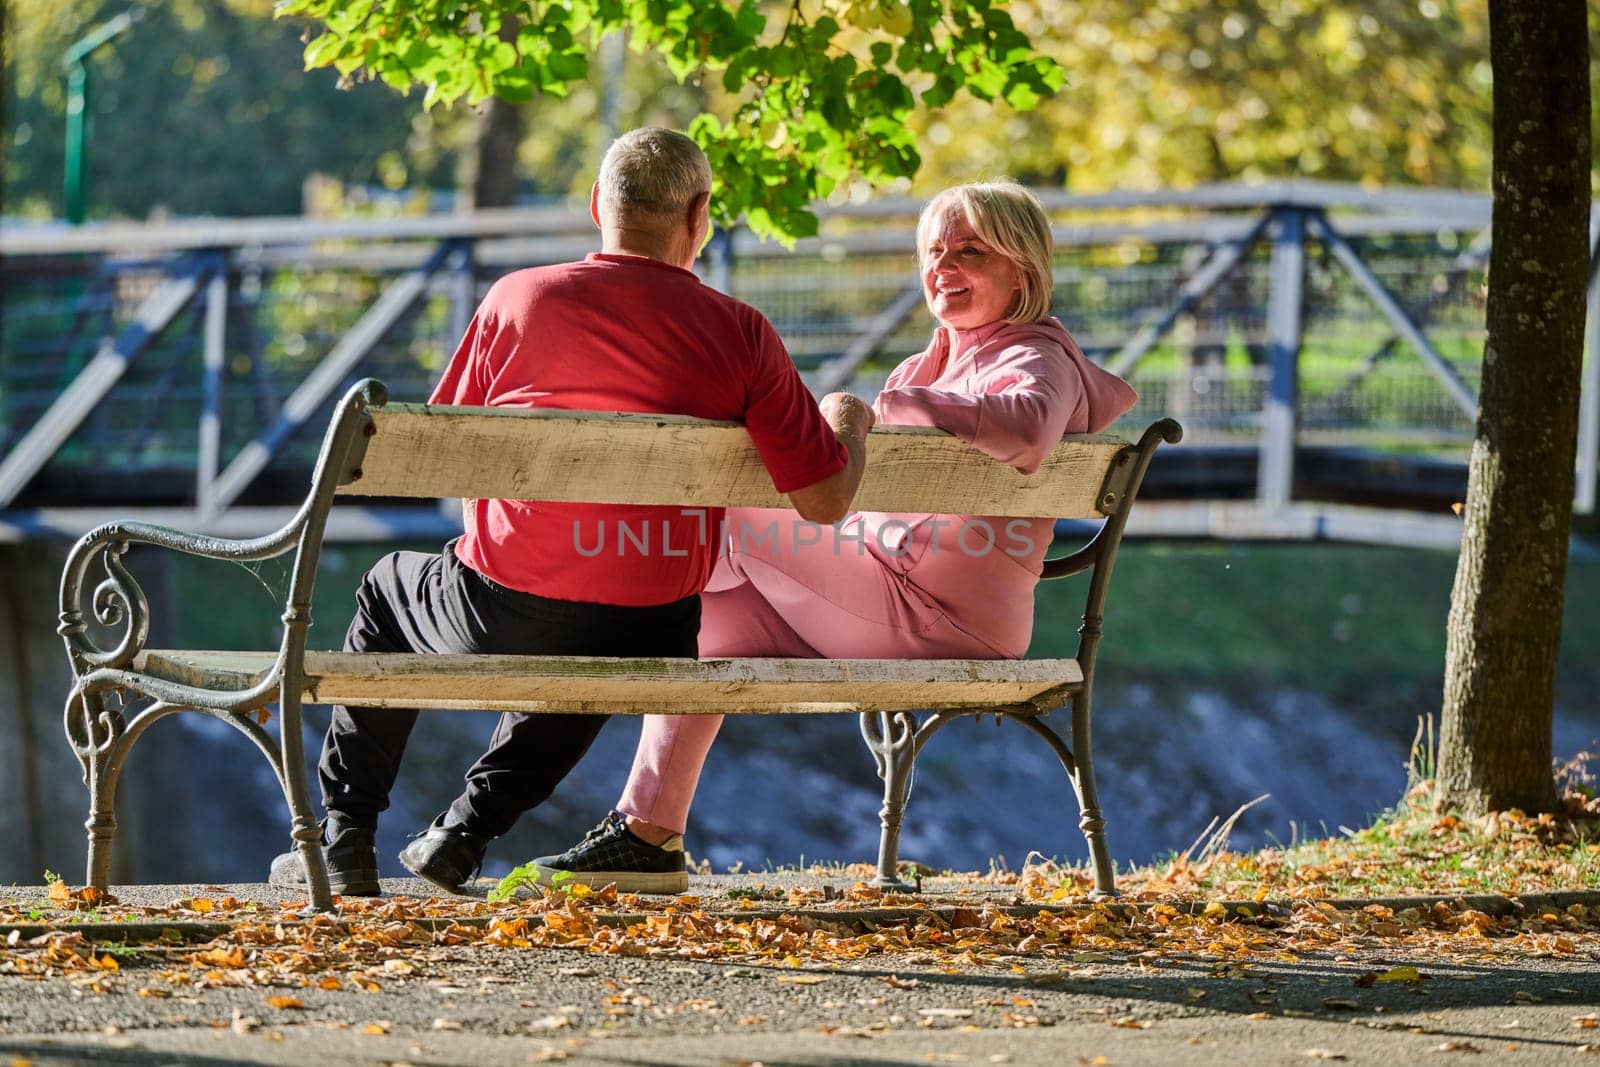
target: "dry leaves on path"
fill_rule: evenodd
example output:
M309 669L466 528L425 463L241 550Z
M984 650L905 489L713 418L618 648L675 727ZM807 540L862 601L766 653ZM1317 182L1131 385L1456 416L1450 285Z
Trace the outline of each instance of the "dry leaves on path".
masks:
M1175 901L1033 909L986 904L951 908L858 885L835 899L808 901L804 912L750 916L710 911L698 897L642 898L609 891L578 897L556 891L495 906L478 900L349 899L340 902L337 915L300 916L301 905L275 906L213 898L181 900L165 908L127 908L128 915L144 924L204 920L230 924L225 934L200 945L125 946L124 961L138 966L142 996L164 988L262 987L378 992L395 983L437 979L451 951L470 945L514 951L553 949L618 956L730 961L778 966L777 981L807 986L828 980L816 971L874 958L954 971L991 968L1021 971L1028 960L1063 966L1100 962L1158 965L1165 959L1209 960L1222 969L1242 961L1295 962L1306 954L1377 948L1418 958L1474 963L1497 958L1600 956L1600 909L1574 905L1564 910L1498 918L1458 902L1397 910L1381 905L1339 909L1326 901L1306 900L1248 915ZM58 930L0 947L0 975L26 979L70 977L94 992L115 988L123 966L108 950L78 933ZM1418 984L1428 979L1416 967L1402 965L1356 978L1357 987L1383 982ZM292 996L272 997L267 1005L291 1011ZM890 987L910 988L918 979L887 976ZM1350 1002L1331 996L1335 1011Z

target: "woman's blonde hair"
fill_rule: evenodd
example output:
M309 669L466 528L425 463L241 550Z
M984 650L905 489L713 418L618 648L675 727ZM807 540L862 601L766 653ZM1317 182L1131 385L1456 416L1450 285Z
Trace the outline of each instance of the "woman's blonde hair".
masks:
M1049 313L1053 284L1053 243L1050 226L1042 206L1032 192L1010 179L951 186L935 195L922 209L917 226L917 248L919 261L924 257L937 217L952 203L960 205L976 236L1015 264L1022 279L1017 302L1005 321L1024 323L1042 319Z

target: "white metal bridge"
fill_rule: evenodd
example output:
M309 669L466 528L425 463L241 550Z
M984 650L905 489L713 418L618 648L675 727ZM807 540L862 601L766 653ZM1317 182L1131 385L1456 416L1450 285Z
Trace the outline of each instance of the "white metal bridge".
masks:
M1126 428L1169 414L1185 423L1186 443L1158 459L1131 530L1135 535L1354 540L1451 547L1456 543L1481 356L1491 203L1485 195L1296 182L1084 197L1045 193L1057 244L1055 311L1094 358L1133 381L1143 395ZM115 514L234 536L274 528L300 500L329 405L355 377L379 376L398 398L425 397L486 285L511 268L580 258L599 244L585 211L545 206L454 216L355 220L251 219L0 228L0 540L70 537ZM713 240L702 265L707 281L763 309L818 392L844 387L871 394L893 363L922 346L931 326L916 283L912 235L916 203L885 201L824 209L822 234L789 250L736 233ZM1595 513L1600 433L1600 289L1591 266L1577 499L1579 514ZM329 535L350 541L448 535L456 509L398 506L337 509Z

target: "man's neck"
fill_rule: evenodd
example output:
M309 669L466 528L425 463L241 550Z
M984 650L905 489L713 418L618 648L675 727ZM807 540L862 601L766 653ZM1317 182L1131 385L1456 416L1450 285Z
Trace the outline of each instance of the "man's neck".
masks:
M651 259L685 269L691 269L694 256L685 257L680 242L645 229L621 227L602 231L602 254L628 255Z

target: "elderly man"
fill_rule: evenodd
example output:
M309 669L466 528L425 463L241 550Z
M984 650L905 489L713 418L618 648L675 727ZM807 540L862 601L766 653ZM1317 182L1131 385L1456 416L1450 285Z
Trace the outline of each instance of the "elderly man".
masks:
M809 520L828 524L845 516L863 471L871 408L845 393L813 401L772 326L758 311L704 286L690 270L708 232L711 177L708 160L688 137L649 127L621 136L607 151L591 196L591 213L602 234L602 250L580 262L518 271L497 281L484 299L430 400L435 403L683 414L744 422L778 490ZM695 657L700 616L699 595L712 571L720 517L672 508L472 499L464 503L464 534L438 554L396 552L379 561L361 582L345 648L351 651ZM449 890L475 875L488 843L546 797L590 747L603 716L502 714L489 747L467 774L464 792L399 854L406 869ZM333 890L348 895L379 895L374 831L394 783L416 712L335 708L318 767L325 808L323 843ZM644 523L668 532L657 553L601 554L582 550L597 526ZM271 882L304 885L304 867L292 851L273 861ZM662 851L660 862L683 868L682 849Z

